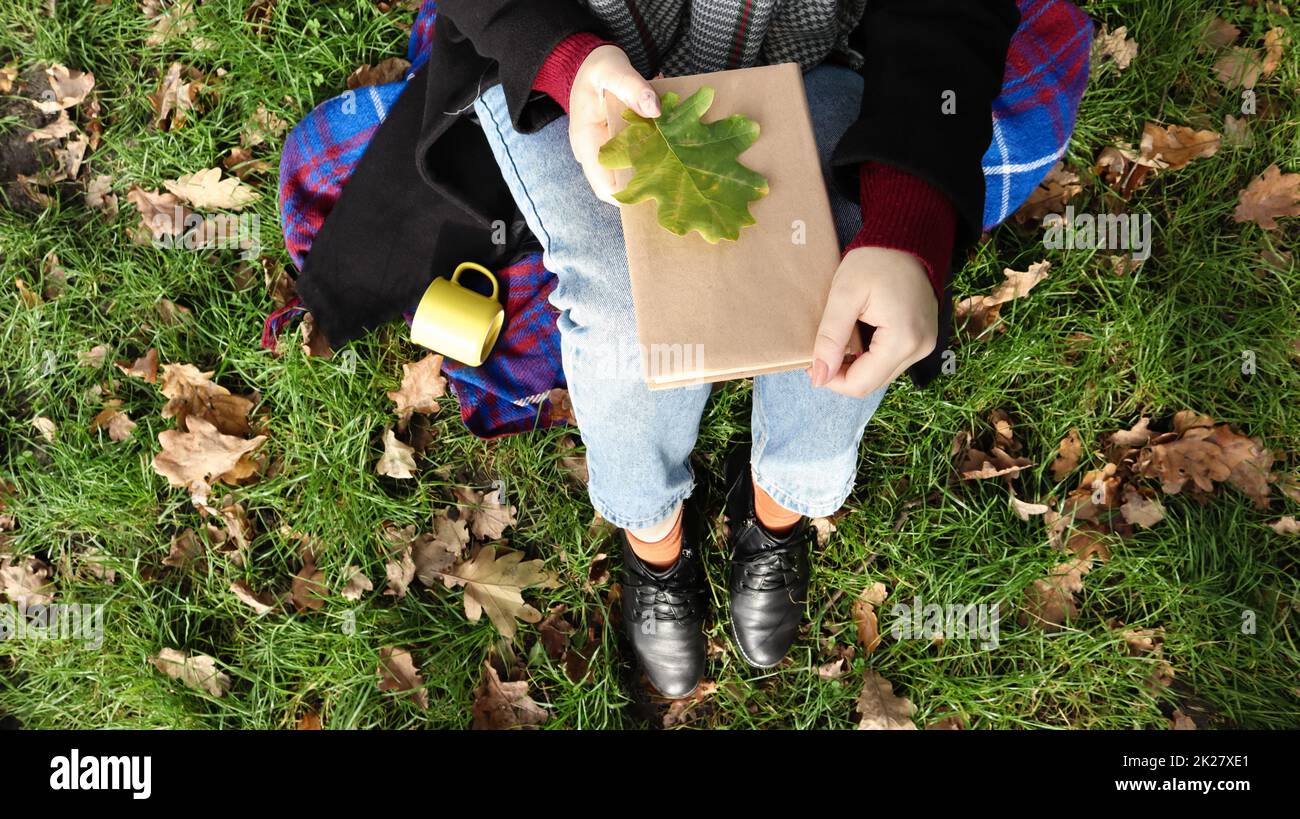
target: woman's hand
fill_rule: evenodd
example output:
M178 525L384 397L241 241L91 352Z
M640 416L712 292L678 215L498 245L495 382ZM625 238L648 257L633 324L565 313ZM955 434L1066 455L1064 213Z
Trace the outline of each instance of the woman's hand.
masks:
M569 101L569 137L572 150L596 196L604 201L617 204L612 195L615 191L616 183L613 171L602 167L598 161L599 148L610 138L606 115L604 94L607 90L631 109L645 117L657 117L660 112L658 95L633 67L622 49L613 45L602 45L592 50L582 63L574 78Z
M937 343L938 304L924 266L911 253L879 247L860 247L849 251L842 260L836 272L816 340L811 377L814 386L823 386L849 396L864 397L894 380L910 366L928 355ZM859 320L875 328L869 349L850 363L844 362L846 348Z

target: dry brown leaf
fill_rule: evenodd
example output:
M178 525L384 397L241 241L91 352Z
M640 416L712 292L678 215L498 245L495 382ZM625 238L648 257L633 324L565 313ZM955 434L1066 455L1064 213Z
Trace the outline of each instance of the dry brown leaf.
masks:
M1071 428L1058 446L1058 455L1050 467L1054 480L1058 483L1077 468L1083 452L1083 446L1078 428Z
M448 586L465 585L464 605L467 618L472 622L477 622L485 611L493 624L502 635L512 641L517 633L516 618L534 624L542 619L539 611L523 601L522 590L531 586L552 587L558 584L557 578L545 570L543 560L523 561L523 552L505 552L498 559L495 545L486 545L470 560L459 563L443 574Z
M1267 231L1277 229L1276 218L1300 215L1300 173L1282 174L1278 166L1273 163L1260 175L1252 179L1248 186L1239 193L1239 199L1233 217L1236 223L1254 222Z
M247 416L254 403L250 399L235 395L212 381L213 371L202 371L190 364L165 364L159 389L168 400L161 412L163 418L176 418L179 426L192 417L198 417L213 425L224 434L243 437L252 431Z
M968 327L970 333L977 336L998 321L1000 305L1025 296L1039 283L1047 277L1052 263L1044 261L1030 265L1028 271L1016 271L1009 268L1004 269L1005 280L986 295L975 296L962 299L954 310L954 323L960 327Z
M1291 536L1300 535L1300 522L1293 516L1285 516L1267 525L1277 534Z
M258 593L254 592L245 580L231 582L229 589L239 600L252 608L257 615L261 616L275 611L278 607L278 603L269 591Z
M25 141L30 142L41 140L60 140L76 132L77 127L68 116L66 111L60 109L55 120L49 124L33 130L26 136Z
M120 442L129 439L137 424L130 419L128 414L120 410L121 402L115 400L98 413L92 420L89 430L93 432L103 428L107 429L111 441Z
M1127 26L1120 26L1109 33L1104 25L1096 35L1092 43L1091 64L1095 74L1107 60L1113 61L1119 71L1126 69L1137 54L1138 48L1137 42L1127 38Z
M403 598L416 574L416 566L412 556L412 543L415 537L415 526L401 528L386 523L383 535L388 544L385 571L388 583L383 595Z
M197 22L194 16L195 4L193 0L143 0L142 7L145 18L150 21L150 33L145 40L148 46L158 46L193 29Z
M181 176L175 180L165 180L163 184L168 191L183 201L201 210L239 210L260 199L260 194L245 184L237 177L228 177L222 180L221 169L214 167Z
M1024 608L1019 619L1022 625L1036 625L1049 632L1057 630L1078 615L1078 607L1074 595L1083 591L1083 577L1092 569L1093 557L1078 557L1054 568L1047 578L1036 580L1024 592Z
M372 583L362 570L354 565L348 565L343 570L342 574L346 578L345 585L341 593L342 597L350 601L358 601L365 593L373 591L374 587Z
M961 480L985 479L1004 476L1017 477L1020 471L1033 465L1029 459L1022 457L1013 457L1000 448L994 447L990 453L986 453L981 450L972 448L967 451L958 469Z
M407 649L397 647L383 647L380 653L380 663L377 671L379 691L393 690L404 692L422 709L428 709L428 691L424 687L424 681L415 666L413 658Z
M156 348L150 348L145 355L138 358L130 363L117 361L116 366L126 376L142 379L145 383L153 384L157 382L157 372L159 360L159 355Z
M318 569L314 562L315 554L309 549L303 566L292 578L290 598L299 612L318 610L324 607L328 593L326 576L322 570Z
M472 728L476 730L494 730L532 727L546 722L549 713L528 695L528 685L526 681L503 683L490 662L484 662L485 671L481 683L475 691L471 710L473 717Z
M33 556L22 557L4 554L0 554L0 595L12 603L23 606L47 605L53 602L56 588L52 579L53 569L43 561Z
M1215 50L1224 48L1233 44L1240 35L1240 29L1219 17L1215 17L1211 20L1202 36L1201 41L1204 46Z
M443 355L430 353L418 362L403 364L403 377L400 389L386 393L395 403L394 411L398 417L403 426L414 413L434 414L440 409L437 399L445 394L447 383L446 378L440 374L443 359Z
M47 417L41 416L36 416L31 421L32 426L34 427L45 441L52 443L55 439L57 431L57 427L53 421Z
M416 465L414 459L414 449L397 439L395 434L391 428L387 428L384 433L384 451L376 466L377 474L398 479L411 479L415 477Z
M1253 89L1263 70L1263 65L1257 50L1239 46L1235 46L1216 62L1213 69L1220 82L1230 89L1236 88Z
M469 534L465 520L451 520L444 511L434 517L435 531L418 536L412 544L412 555L414 562L416 576L424 586L432 586L461 558L464 548L469 542Z
M869 669L864 674L864 684L857 702L857 711L860 717L858 726L859 730L918 730L912 719L916 709L908 699L894 694L892 683L873 670Z
M1138 447L1143 446L1149 442L1153 435L1148 426L1151 419L1143 416L1133 427L1126 431L1119 431L1109 436L1112 444L1122 447Z
M169 553L162 561L163 565L175 568L185 568L199 560L204 552L204 545L192 528L187 528L181 532L176 534L171 541Z
M174 61L160 80L158 87L147 97L154 111L153 126L163 130L176 130L184 125L190 112L197 110L198 94L202 87L201 83L194 79L194 72L178 61ZM192 80L187 82L184 78Z
M222 697L231 687L231 678L226 674L217 670L216 661L213 657L199 653L189 654L173 648L163 648L158 656L150 659L155 668L170 677L179 680L194 690L204 691L214 697Z
M571 435L564 435L559 440L559 444L562 454L559 461L560 469L564 476L581 485L586 485L590 479L585 455L578 450L579 444Z
M1034 503L1023 501L1016 496L1013 492L1009 492L1010 503L1017 516L1023 521L1027 521L1033 516L1043 515L1050 511L1050 507L1046 504Z
M1195 159L1212 157L1217 152L1221 144L1221 135L1209 130L1198 130L1178 125L1160 126L1152 122L1146 122L1140 144L1141 155L1159 163L1171 170L1181 169Z
M1020 224L1038 221L1050 213L1065 214L1065 207L1072 198L1082 190L1079 176L1061 162L1057 162L1012 218Z
M95 79L93 73L71 70L59 63L46 68L45 72L51 93L31 100L32 104L44 113L50 114L76 106L84 100L94 87Z
M402 58L393 57L384 60L374 66L364 64L355 69L346 81L346 87L353 90L367 86L380 85L403 80L410 68L410 62Z
M168 479L169 485L188 488L197 504L206 504L211 482L235 479L246 472L250 453L262 444L267 436L260 436L247 440L222 433L212 424L198 416L191 416L185 422L186 431L168 429L158 434L162 450L153 458L152 466L157 473Z
M289 127L289 123L266 108L264 104L260 103L252 116L245 124L241 132L241 142L243 146L250 148L278 139Z
M887 589L883 583L875 582L864 590L853 602L852 607L853 618L857 628L858 640L863 647L865 655L869 655L875 651L882 639L879 629L878 618L875 610L883 604L887 596Z
M1281 64L1284 48L1288 39L1285 27L1276 27L1267 31L1264 37L1265 54L1261 64L1262 75L1267 76L1273 73Z
M453 491L458 501L462 504L461 511L468 523L473 537L482 540L495 540L501 538L506 528L516 524L515 514L517 510L514 506L503 505L500 501L501 490L483 493L468 487L454 487Z
M127 200L135 206L140 216L140 221L132 234L132 240L138 244L144 244L183 234L186 229L186 221L191 213L174 194L146 190L133 185L126 195Z
M1120 508L1124 519L1130 523L1149 529L1165 517L1164 507L1156 500L1147 498L1131 486L1127 485L1124 488L1124 502Z

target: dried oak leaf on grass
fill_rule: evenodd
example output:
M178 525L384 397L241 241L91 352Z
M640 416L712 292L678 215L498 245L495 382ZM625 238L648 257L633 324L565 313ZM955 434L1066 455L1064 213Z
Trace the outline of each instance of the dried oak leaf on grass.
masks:
M247 417L254 403L250 398L236 395L212 381L213 371L202 371L190 364L165 364L159 389L168 400L161 411L162 418L176 418L179 425L191 417L197 417L207 422L224 434L234 436L246 436L252 431Z
M852 603L852 615L857 630L858 642L863 646L865 656L874 652L882 640L876 611L884 602L887 597L887 587L881 582L875 582L866 588Z
M1064 214L1066 206L1073 197L1082 191L1082 187L1079 176L1063 163L1058 161L1011 218L1018 224L1025 224L1042 220L1048 213Z
M1222 136L1210 130L1199 130L1179 125L1161 126L1148 120L1144 126L1138 151L1134 151L1129 144L1123 143L1103 148L1098 155L1094 169L1110 187L1126 200L1139 188L1161 171L1181 169L1195 159L1213 156L1222 144Z
M872 669L865 671L863 687L856 704L856 709L859 716L858 729L863 730L918 730L912 718L916 710L915 706L905 697L900 697L894 693L892 683Z
M501 503L501 490L497 489L485 493L468 487L455 487L453 491L462 511L467 517L469 527L474 538L481 540L496 540L501 538L506 529L516 524L516 507Z
M351 90L368 86L382 85L404 79L410 68L410 62L403 58L393 57L384 60L376 65L362 64L353 71L346 80L346 87Z
M524 561L522 552L512 551L498 555L495 545L482 546L470 560L460 562L441 574L447 587L465 586L464 605L467 619L476 623L485 612L500 634L513 642L517 632L516 619L536 624L542 619L539 611L523 601L522 590L531 587L553 588L558 586L558 579L544 568L544 562L539 559Z
M172 648L163 648L159 655L149 660L156 669L171 678L179 680L192 689L205 692L214 697L221 697L230 689L231 677L217 669L215 657L199 653L188 653Z
M1276 218L1300 215L1300 173L1282 174L1278 166L1274 163L1258 176L1253 178L1246 188L1240 191L1237 206L1232 217L1236 223L1253 222L1266 230L1274 230L1278 227Z
M1051 264L1048 260L1030 265L1028 271L1016 271L1009 268L1004 269L1005 280L987 294L964 298L955 307L953 317L954 325L964 329L976 338L982 337L990 327L999 321L1001 305L1016 299L1026 296L1036 285L1048 277Z
M528 683L522 680L503 683L491 662L485 662L483 679L474 693L471 709L473 719L472 728L476 730L490 730L528 728L544 723L548 718L548 712L528 695Z
M33 555L24 557L0 553L0 595L12 603L28 606L47 605L53 602L56 589L53 579L53 569L43 561ZM0 540L0 547L5 544Z
M1090 61L1091 70L1095 77L1109 61L1114 64L1119 72L1128 67L1137 54L1139 46L1136 41L1127 37L1128 31L1126 26L1120 26L1109 32L1104 24L1093 39Z
M394 412L398 417L399 429L405 429L406 424L414 413L433 414L439 411L438 399L446 393L447 381L441 374L443 355L430 353L418 362L402 364L403 378L399 390L387 392L388 397L395 402Z
M196 506L205 506L214 482L237 483L257 473L257 463L250 455L267 437L263 435L248 439L222 433L217 427L200 416L188 416L175 430L165 430L158 435L162 449L152 460L153 469L168 480L171 486L184 487L190 491Z
M587 676L594 649L598 643L597 625L604 625L597 611L594 621L581 631L580 645L575 645L574 635L579 633L579 627L566 616L567 608L566 604L558 604L552 608L538 628L543 648L550 659L563 667L569 680L576 684L582 682Z
M409 651L405 648L388 646L381 648L379 665L377 669L378 687L380 691L394 691L403 692L423 710L428 709L428 691Z

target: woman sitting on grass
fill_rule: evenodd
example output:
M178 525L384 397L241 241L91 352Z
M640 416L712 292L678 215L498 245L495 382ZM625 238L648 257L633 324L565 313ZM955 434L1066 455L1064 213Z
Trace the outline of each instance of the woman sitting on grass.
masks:
M1027 191L1012 175L1030 173L1030 191L1065 148L1087 67L1088 21L1060 0L879 0L445 0L439 3L427 63L381 120L385 123L309 256L298 290L331 339L345 341L405 308L443 262L507 252L484 239L497 214L521 213L557 280L553 293L564 373L588 458L590 499L599 514L618 527L623 550L622 620L641 665L660 694L678 698L696 689L705 668L708 589L702 562L705 529L689 460L710 388L704 385L650 391L640 377L608 378L608 372L641 372L629 275L612 174L596 161L607 138L606 94L646 117L658 116L660 103L647 79L794 61L803 69L806 96L842 255L820 323L812 367L754 378L751 444L737 445L727 462L729 621L738 649L753 667L778 665L799 633L809 582L810 518L836 513L853 488L862 433L891 381L906 372L922 387L937 375L950 323L950 274L985 227L1007 217ZM993 125L995 102L1018 116L1028 111L1051 120L1030 142ZM874 328L867 351L848 363L843 355L859 321ZM991 220L986 205L985 174L997 179ZM415 148L421 185L413 183L407 145ZM1007 54L1019 26L1029 44ZM381 240L399 222L402 241ZM994 143L994 168L981 161Z

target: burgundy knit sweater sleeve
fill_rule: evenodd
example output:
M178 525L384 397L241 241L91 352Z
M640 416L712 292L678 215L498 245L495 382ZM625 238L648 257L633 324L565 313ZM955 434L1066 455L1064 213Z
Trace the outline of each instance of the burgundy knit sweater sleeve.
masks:
M859 247L883 247L910 253L921 262L937 298L941 301L956 229L955 208L944 194L921 178L884 163L866 162L860 166L860 200L862 211L862 228L845 249L845 253ZM533 89L547 94L568 113L570 93L575 75L588 54L597 47L611 42L595 34L583 32L574 34L561 41L543 63L533 82Z

